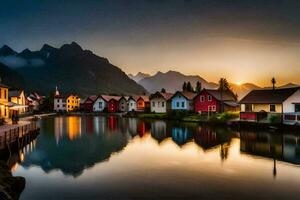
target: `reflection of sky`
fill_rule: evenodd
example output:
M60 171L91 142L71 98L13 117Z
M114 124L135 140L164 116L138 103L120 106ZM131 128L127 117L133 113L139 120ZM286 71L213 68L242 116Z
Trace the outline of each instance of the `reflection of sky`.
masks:
M201 194L208 195L207 197L218 197L218 195L238 195L247 199L255 195L262 197L271 197L268 195L277 195L277 197L283 197L297 194L299 190L300 178L299 167L288 165L282 162L277 163L278 174L275 180L272 175L273 160L260 157L254 157L240 153L240 145L239 139L233 139L229 151L229 158L225 161L221 161L220 156L220 147L208 152L204 152L199 146L192 142L186 144L181 148L178 146L169 138L159 145L149 134L142 138L136 137L130 142L122 152L113 155L108 162L100 163L91 168L85 170L83 174L77 178L67 177L63 175L60 171L52 171L47 175L39 167L33 167L26 169L19 167L15 175L23 176L30 181L22 195L23 199L31 199L34 197L45 197L52 198L56 197L67 198L77 198L81 195L88 199L94 197L92 195L108 197L130 197L134 196L143 197L173 197L177 196L182 197L190 197Z

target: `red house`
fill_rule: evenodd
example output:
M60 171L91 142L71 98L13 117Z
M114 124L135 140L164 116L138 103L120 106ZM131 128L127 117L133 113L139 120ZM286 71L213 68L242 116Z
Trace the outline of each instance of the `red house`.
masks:
M94 95L90 96L83 102L83 103L82 107L85 112L93 112L93 105L96 100L97 100L98 96Z
M108 112L113 113L118 111L119 109L119 101L121 97L117 96L112 96L114 97L110 98L107 104L108 106Z
M222 96L220 90L215 90L203 89L198 95L194 97L194 106L195 112L199 113L204 112L204 113L211 112L221 112L221 100L222 98L223 102L224 111L237 111L239 107L239 105L234 94L231 93L227 91L223 91L223 92Z

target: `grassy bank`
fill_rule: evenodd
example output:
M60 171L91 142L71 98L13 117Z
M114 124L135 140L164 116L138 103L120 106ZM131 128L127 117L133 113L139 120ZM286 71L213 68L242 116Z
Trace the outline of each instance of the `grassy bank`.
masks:
M131 113L126 116L129 117L136 117L144 119L151 119L170 120L174 120L186 122L202 122L221 123L226 123L229 121L238 119L239 115L237 112L227 112L219 114L209 114L211 115L205 114L196 114L191 112L185 111L170 111L172 112L164 113Z

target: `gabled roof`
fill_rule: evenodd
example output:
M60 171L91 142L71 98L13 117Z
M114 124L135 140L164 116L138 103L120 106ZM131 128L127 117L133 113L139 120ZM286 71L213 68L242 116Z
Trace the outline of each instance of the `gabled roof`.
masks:
M3 88L10 88L8 86L2 83L0 83L0 87Z
M180 94L188 100L193 100L193 98L198 94L196 93L184 91L177 91L172 97L172 98L176 96L178 94Z
M137 100L141 99L145 102L149 102L149 96L139 96Z
M203 89L199 94L194 97L195 98L202 94L202 93L206 91L208 93L212 96L219 101L221 101L221 94L220 90L214 89ZM229 101L236 102L235 95L228 91L223 91L222 94L222 100L225 101Z
M100 95L99 97L100 97L106 101L107 102L113 99L117 101L119 101L121 97L119 96L104 95Z
M8 94L9 98L14 97L19 97L23 91L24 90L9 90Z
M140 96L130 96L128 100L133 99L131 100L137 101L139 97Z
M119 100L124 99L127 101L128 101L130 97L128 96L123 96L125 95L121 96Z
M165 99L167 101L171 99L174 94L172 93L165 93L157 92L155 93L150 95L149 99L151 100L152 99L160 97Z
M255 104L260 103L264 104L277 103L282 103L289 97L293 94L300 89L300 87L295 87L291 88L287 88L279 89L272 90L274 89L269 89L253 90L246 95L240 102L242 104L248 103Z

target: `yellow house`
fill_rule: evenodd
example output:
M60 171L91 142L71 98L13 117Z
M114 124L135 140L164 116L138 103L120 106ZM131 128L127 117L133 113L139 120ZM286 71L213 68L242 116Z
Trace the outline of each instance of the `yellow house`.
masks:
M0 83L0 117L3 118L9 118L9 114L8 99L8 86L4 85L5 84Z
M21 114L26 112L26 99L25 94L23 90L13 90L11 91L10 89L8 97L9 96L10 103L11 102L12 102L16 104L17 104L17 109L19 112Z
M76 95L69 95L67 98L66 105L67 103L67 112L68 112L79 109L80 105L80 98Z

